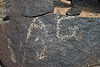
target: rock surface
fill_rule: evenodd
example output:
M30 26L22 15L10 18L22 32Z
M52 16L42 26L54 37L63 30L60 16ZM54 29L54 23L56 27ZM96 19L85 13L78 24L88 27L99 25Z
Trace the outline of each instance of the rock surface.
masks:
M30 17L34 17L45 14L50 13L52 13L54 10L53 4L48 0L41 0L43 1L39 0L5 0L7 1L3 0L1 1L2 5L2 6L0 6L1 13L0 14L1 19L0 23L2 23L4 17L8 16L12 18L25 16ZM5 23L4 21L3 23ZM3 7L3 10L2 8Z
M12 5L12 2L14 1L10 0L0 0L0 24L3 23L5 23L3 17L4 19L7 15L7 14L9 11Z
M82 10L82 8L80 7L76 7L69 9L66 13L66 15L71 16L75 15L73 16L77 15L81 15L80 14Z
M1 24L0 25L0 62L6 67L93 67L100 66L100 18L86 18L71 16L67 16L56 14L51 13L43 14L44 13L39 14L37 13L35 16L31 15L21 16L19 12L14 12L13 13L14 9L18 8L16 9L20 10L22 8L22 11L24 11L22 7L18 7L20 8L16 7L12 7L11 10L12 12L8 13L8 17L9 15L11 17L8 22L9 23ZM36 9L38 9L33 6L34 10ZM32 0L27 2L29 2L29 5L31 1L34 1ZM16 5L19 3L22 3L20 2L19 1ZM52 7L48 5L50 4L46 4L50 7ZM18 0L16 0L17 3ZM37 1L35 0L34 0L35 2ZM47 13L48 11L48 10L46 11ZM51 11L51 10L49 11L50 13ZM9 14L12 13L12 14L13 15ZM27 0L23 1L24 2ZM49 2L48 0L46 1ZM27 14L26 12L25 14Z
M0 48L0 54L1 52L0 58L5 65L7 67L12 67L10 66L18 67L22 67L20 66L27 67L67 67L80 67L89 65L97 63L99 63L100 59L100 19L98 18L81 18L66 16L50 14L39 17L33 18L28 18L24 17L10 20L9 23L1 25L0 26Z
M8 13L8 16L14 17L18 16L16 17L21 16L36 16L48 13L53 12L53 10L54 8L52 3L48 0L41 0L43 1L39 0L20 0L22 1L18 0L14 0L12 7L11 12Z

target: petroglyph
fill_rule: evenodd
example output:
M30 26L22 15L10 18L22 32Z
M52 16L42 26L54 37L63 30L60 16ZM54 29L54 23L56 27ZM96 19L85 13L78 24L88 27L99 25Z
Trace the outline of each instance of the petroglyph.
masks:
M65 20L76 18L73 16L69 17L71 16L67 17L64 16L60 18L58 16L58 20L56 17L57 22L56 25L56 30L54 31L57 31L55 34L57 38L62 40L66 38L71 38L75 36L77 31L78 29L79 31L79 27L77 25L73 25L73 26L69 23L70 24L65 23L68 22ZM34 40L37 50L36 48L36 58L40 60L44 60L47 56L46 53L47 45L45 43L45 39L39 35L38 37L38 34ZM45 34L44 37L48 36L46 35L51 35L49 34L48 33L48 32L46 28L47 27L41 19L42 18L37 17L31 21L33 21L33 23L31 23L28 29L27 38L26 39L26 43L27 43L29 38L31 37L31 33L33 32L33 29L38 29L43 30L43 34ZM66 25L65 26L66 28L61 28L61 24L62 26L63 27L64 27L62 23L61 21L66 21L64 22L63 23L67 24L67 28ZM65 33L63 34L61 33L62 31L60 30L62 30L65 29ZM67 33L66 35L66 31L67 32L70 31L71 31L71 33ZM48 41L51 41L51 39L48 39ZM55 37L54 41L56 39Z
M13 50L10 45L11 43L12 45L12 42L9 38L7 39L8 43L8 47L11 53L10 57L13 62L16 63L16 58Z
M46 55L45 57L45 53L44 53L46 49L46 45L40 54L37 52L36 53L37 56L36 57L41 60L47 57Z
M45 41L41 38L37 37L39 38L35 38L39 40L36 40L37 43L40 39L41 43L39 45L43 46L41 47L42 49L42 51L37 50L36 55L36 57L40 60L42 60L46 58L47 56L46 57L45 53L47 46L45 45Z
M23 44L21 43L20 42L19 49L20 50Z
M70 19L75 18L74 16L72 17L68 16L70 17L63 17L65 16L61 17L59 20L59 18L55 20L58 20L56 26L57 24L57 29L56 27L57 31L56 29L57 32L55 33L58 39L59 38L62 40L66 38L70 38L75 36L77 30L79 29L78 26L75 25L73 26L66 25L69 27L65 28L69 30L70 31L74 31L70 34L65 34L63 35L59 32L62 32L60 31L64 29L61 29L60 24L61 26L61 21L64 20L68 19L66 20ZM36 38L34 40L36 44L36 48L40 48L39 50L37 49L36 51L36 55L37 59L42 60L43 60L47 57L46 54L47 45L45 44L45 40L40 36L36 36ZM43 34L44 32L46 37L48 34L48 30L47 32L46 25L44 23L44 21L43 23L39 17L35 17L37 18L33 19L33 23L31 23L28 29L28 30L26 41L27 44L28 40L29 39L33 29L37 29L35 28L43 30ZM48 39L48 41L49 41L49 40Z
M62 17L59 19L58 18L57 25L57 30L56 34L57 38L60 38L62 40L66 38L71 38L75 36L77 30L79 29L78 26L69 26L66 28L70 31L74 31L73 32L72 34L62 34L64 35L60 34L60 31L63 29L60 28L61 22L62 20L67 20L65 19L69 20L68 19L76 18L74 16L72 17L68 16L70 17L66 17L64 16ZM66 22L67 22L68 21L66 21Z
M30 28L29 26L27 36L26 43L29 38L33 28L34 28L34 24L38 18L37 16L33 21L33 23L31 23Z
M38 35L35 39L35 43L36 42L39 40L39 36Z
M21 67L25 67L22 65L24 65L26 58L26 50L24 50L24 54L22 63Z
M33 24L32 22L30 26L29 26L27 35L26 42L27 43L33 29L35 28L36 30L36 28L39 29L43 30L43 31L46 37L48 33L48 30L47 32L46 28L45 24L41 21L39 17L37 17L33 20ZM36 36L35 40L36 44L40 46L41 50L42 51L37 50L36 55L37 58L41 60L47 57L48 56L45 56L46 47L45 42L45 40L39 36Z
M44 23L37 17L33 20L33 24L32 22L30 26L28 29L27 37L26 40L26 44L31 34L33 28L41 29L44 30L45 35L47 36L48 32L46 29L46 27ZM35 22L38 21L38 23Z

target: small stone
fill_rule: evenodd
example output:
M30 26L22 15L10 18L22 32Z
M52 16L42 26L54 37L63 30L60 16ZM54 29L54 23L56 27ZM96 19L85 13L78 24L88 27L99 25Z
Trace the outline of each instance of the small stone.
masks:
M69 9L66 14L66 15L73 16L80 15L81 11L81 7L76 7Z

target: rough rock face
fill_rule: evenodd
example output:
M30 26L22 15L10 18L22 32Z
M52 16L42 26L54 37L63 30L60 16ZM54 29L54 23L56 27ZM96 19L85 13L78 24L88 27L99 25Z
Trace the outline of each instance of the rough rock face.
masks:
M5 23L3 17L4 19L7 15L7 14L9 11L12 5L12 2L14 1L10 0L0 0L0 23Z
M8 23L2 24L0 24L0 62L6 67L88 67L94 67L99 66L100 60L100 18L86 18L71 16L67 16L50 13L47 14L48 10L46 11L44 7L44 9L45 13L38 14L38 11L37 14L35 16L29 15L27 15L27 11L24 15L26 14L26 16L21 16L16 12L8 12L12 13L12 18L9 19ZM20 10L21 7L18 8L16 5L17 10ZM37 9L37 8L33 6L34 10ZM12 7L11 10L15 9L15 7ZM11 17L11 14L7 13L9 14L7 15ZM46 4L50 7L54 5L49 6L49 4ZM29 5L31 1L28 1ZM39 0L36 1L41 1L42 0ZM17 3L17 0L16 0L16 4ZM20 2L18 2L18 3L22 3ZM50 12L51 12L51 10L49 11ZM49 2L48 0L47 2ZM38 5L40 5L39 3ZM49 9L51 8L47 8ZM24 3L24 0L23 1ZM34 1L36 2L35 0ZM23 11L23 8L22 9Z
M50 1L46 0L41 0L43 1L39 0L15 0L12 7L11 12L10 11L8 15L12 17L18 16L16 17L21 16L36 16L47 13L53 12L53 8L54 10L53 5Z
M4 17L9 16L11 18L20 17L25 16L29 17L33 17L45 14L53 12L54 8L52 3L48 0L41 0L43 1L39 0L13 0L15 1L11 0L3 0L0 2L1 4L0 8L1 12L0 10L1 14L0 12L0 18L2 18L0 22L1 24L2 22ZM5 23L4 21L3 23Z

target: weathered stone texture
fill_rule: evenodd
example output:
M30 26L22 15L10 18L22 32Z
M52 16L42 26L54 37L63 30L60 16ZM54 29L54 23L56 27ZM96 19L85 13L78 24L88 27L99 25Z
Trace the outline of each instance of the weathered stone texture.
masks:
M6 67L85 67L90 66L88 67L95 66L99 66L100 62L100 18L84 18L72 16L56 15L58 14L49 13L53 11L53 6L49 0L14 0L12 4L11 9L10 8L8 13L7 11L7 16L9 16L10 17L8 23L2 24L0 24L0 65L2 61L2 64Z
M54 8L52 3L48 0L14 0L12 7L13 8L9 11L12 11L7 14L12 17L26 16L38 16L39 15L48 13L53 12Z
M4 23L8 23L2 20L5 20L2 18L6 18L4 17L9 16L11 18L20 17L25 16L30 17L34 17L42 15L49 13L52 13L54 10L53 4L48 0L41 0L43 1L39 0L4 0L0 1L0 24Z
M0 58L5 66L8 67L14 66L15 67L55 67L79 67L86 66L99 63L100 59L100 19L98 18L80 18L68 16L56 15L52 14L48 14L40 17L32 18L26 18L24 17L11 20L6 24L0 25L0 47L0 54L1 52Z
M4 18L7 16L7 12L8 14L10 7L11 9L12 4L12 0L0 0L0 24L3 23L3 18Z

